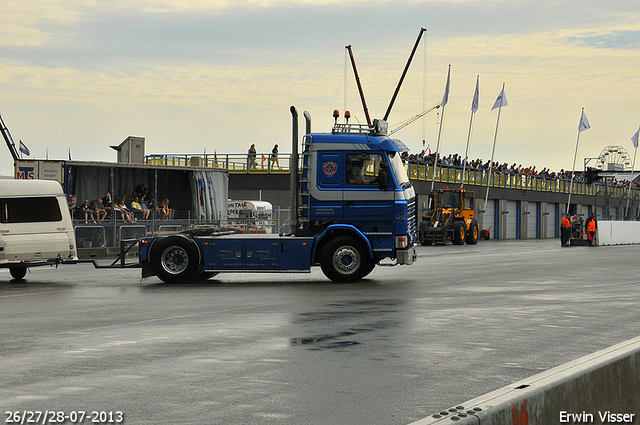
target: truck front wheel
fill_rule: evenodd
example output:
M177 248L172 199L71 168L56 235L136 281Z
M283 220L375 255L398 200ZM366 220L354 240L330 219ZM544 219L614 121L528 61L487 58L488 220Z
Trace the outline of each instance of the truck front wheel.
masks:
M331 280L338 283L349 283L358 281L367 273L369 273L372 269L371 265L372 261L361 243L349 236L339 236L327 243L323 250L321 261L321 268L324 274Z
M177 283L194 280L201 269L199 251L194 241L184 237L174 236L170 236L156 242L150 254L150 261L158 277L166 283Z

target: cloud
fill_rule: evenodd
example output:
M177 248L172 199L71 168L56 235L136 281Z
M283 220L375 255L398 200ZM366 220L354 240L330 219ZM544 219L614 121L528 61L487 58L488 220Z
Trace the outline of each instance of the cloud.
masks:
M469 111L476 75L480 74L481 104L476 121L474 149L481 153L491 141L496 118L489 110L504 81L510 105L503 115L496 155L513 162L508 156L522 156L541 165L573 158L572 141L582 105L594 126L583 139L585 146L629 138L624 131L624 122L634 119L639 104L634 95L640 88L636 2L603 3L593 0L578 2L536 1L331 1L152 1L6 0L0 4L4 25L0 30L0 110L16 138L27 138L37 152L38 144L63 145L62 155L76 142L74 157L81 154L89 139L107 150L87 149L87 155L112 155L107 145L120 143L128 134L146 136L150 153L208 149L245 151L244 140L268 139L268 144L290 138L288 106L294 104L313 113L315 130L327 131L332 124L331 111L344 103L361 121L363 116L350 65L345 66L344 45L352 45L372 117L383 115L420 28L426 27L426 51L420 46L390 118L391 126L422 111L424 88L429 106L442 98L448 64L452 64L452 85L443 137L444 150L462 152L466 138ZM423 128L418 121L398 135L413 149L421 148ZM435 139L437 112L428 115L426 140ZM545 156L546 145L569 152Z
M580 36L569 37L565 38L567 42L572 44L606 49L627 50L640 50L640 30L619 30L617 31L611 31L601 34L584 34Z

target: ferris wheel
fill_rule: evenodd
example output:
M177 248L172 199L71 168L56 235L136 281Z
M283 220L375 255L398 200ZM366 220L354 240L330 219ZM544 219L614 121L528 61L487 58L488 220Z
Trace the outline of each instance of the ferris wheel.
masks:
M598 160L596 165L596 169L604 171L631 171L631 163L630 156L624 148L620 146L607 146L602 151L598 157Z

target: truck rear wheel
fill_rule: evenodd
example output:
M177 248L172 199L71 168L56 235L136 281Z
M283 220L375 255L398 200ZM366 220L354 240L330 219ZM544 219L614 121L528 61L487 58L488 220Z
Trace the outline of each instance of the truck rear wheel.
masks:
M10 269L10 273L12 277L16 280L22 280L26 276L27 268L25 267L13 267L11 268Z
M331 280L338 283L349 283L358 281L367 273L373 269L371 265L372 261L366 252L362 244L353 238L348 236L339 236L327 243L323 250L321 260L321 268L324 274Z
M169 236L156 242L152 248L150 255L150 261L158 277L166 283L178 283L187 281L191 281L197 278L198 273L201 269L201 256L194 240L179 236Z

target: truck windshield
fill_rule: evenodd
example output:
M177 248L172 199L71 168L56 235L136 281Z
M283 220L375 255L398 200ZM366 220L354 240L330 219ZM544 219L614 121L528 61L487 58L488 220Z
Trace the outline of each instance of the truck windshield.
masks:
M388 152L389 162L399 186L404 189L405 188L412 187L408 177L403 163L399 155L395 152Z

